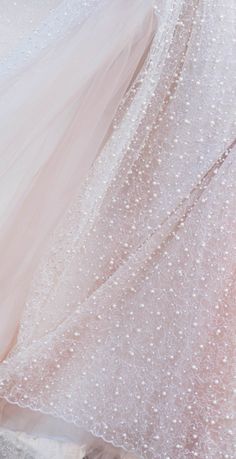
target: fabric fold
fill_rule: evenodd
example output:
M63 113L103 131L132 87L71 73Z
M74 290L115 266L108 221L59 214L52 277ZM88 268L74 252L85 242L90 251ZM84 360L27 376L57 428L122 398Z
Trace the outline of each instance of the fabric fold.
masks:
M155 26L153 11L150 3L130 1L125 10L126 21L123 20L124 11L120 2L114 1L109 3L108 14L104 16L103 11L87 20L78 31L73 29L69 37L63 44L50 51L23 74L18 79L1 98L1 135L1 238L0 242L2 257L5 261L0 273L1 297L4 318L2 322L2 355L6 354L3 341L7 340L6 349L12 342L12 337L15 333L31 275L38 260L38 254L48 235L83 182L104 141L118 106L130 83L139 63L151 43ZM106 40L112 33L112 40Z

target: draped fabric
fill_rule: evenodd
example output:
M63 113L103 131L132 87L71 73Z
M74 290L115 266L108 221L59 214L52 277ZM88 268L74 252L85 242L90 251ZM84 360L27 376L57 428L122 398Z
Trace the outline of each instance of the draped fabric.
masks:
M68 1L47 2L18 41L2 49L0 84L0 254L0 396L4 404L59 419L72 429L79 428L141 458L149 459L234 458L234 402L233 393L236 273L236 243L235 72L236 68L234 48L236 6L234 0L211 0L140 0Z

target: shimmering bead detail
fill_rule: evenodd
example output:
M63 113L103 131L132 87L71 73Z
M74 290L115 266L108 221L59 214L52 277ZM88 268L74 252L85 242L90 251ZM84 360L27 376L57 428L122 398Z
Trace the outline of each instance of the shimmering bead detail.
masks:
M94 434L145 459L234 459L234 368L236 273L236 221L235 90L231 87L235 78L234 37L235 2L229 0L226 9L224 0L159 0L154 3L157 22L157 30L143 65L121 103L104 146L89 172L82 189L57 226L45 250L38 270L35 274L27 300L16 345L1 369L1 396L12 402L51 414L83 427Z

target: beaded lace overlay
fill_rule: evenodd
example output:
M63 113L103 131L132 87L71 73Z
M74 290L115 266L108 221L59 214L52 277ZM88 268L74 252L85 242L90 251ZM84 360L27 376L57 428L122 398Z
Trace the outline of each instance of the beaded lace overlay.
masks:
M216 0L160 0L153 3L157 23L156 32L142 66L122 100L106 139L84 182L47 241L28 293L16 343L0 370L1 396L10 402L56 416L83 427L95 435L144 459L234 459L234 372L236 269L236 223L235 90L232 85L235 75L234 41L236 7L234 1ZM86 6L95 2L81 2L88 13ZM55 33L55 39L61 32L59 26ZM68 10L68 24L73 13ZM72 9L74 2L66 2Z

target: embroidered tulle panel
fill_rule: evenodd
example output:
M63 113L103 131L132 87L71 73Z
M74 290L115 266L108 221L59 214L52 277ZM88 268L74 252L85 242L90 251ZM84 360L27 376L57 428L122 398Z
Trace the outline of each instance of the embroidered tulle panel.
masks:
M14 186L2 212L4 234L0 241L4 260L1 264L2 301L9 312L9 325L17 308L16 320L4 348L0 370L0 396L10 402L64 419L144 459L234 459L234 411L233 384L235 333L236 257L236 211L235 75L236 68L234 50L236 6L233 0L213 0L197 0L119 1L106 2L77 29L70 20L59 58L56 41L48 44L48 55L34 57L28 73L23 70L18 83L8 88L7 101L34 76L24 121L19 120L12 144L6 128L2 145L10 145L13 157L5 159L6 181L27 163L27 176ZM23 141L25 119L32 126L27 141ZM44 84L37 100L31 94L42 84L42 76ZM77 51L86 42L87 54ZM89 63L86 56L92 57L96 51L96 58ZM18 111L25 101L19 97ZM10 168L10 160L19 166ZM38 125L36 119L40 113L42 117ZM78 52L78 65L73 63Z

